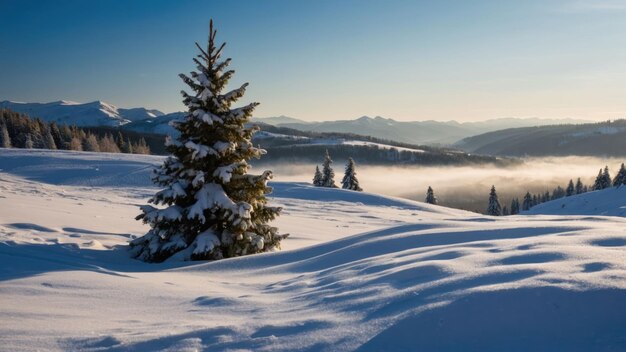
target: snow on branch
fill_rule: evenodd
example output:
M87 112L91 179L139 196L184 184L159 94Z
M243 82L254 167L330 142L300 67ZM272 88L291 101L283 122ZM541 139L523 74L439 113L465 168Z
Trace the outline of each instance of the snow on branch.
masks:
M221 243L218 237L211 228L197 235L195 242L195 248L193 251L194 254L201 254L210 252L219 247Z
M191 141L189 141L185 143L185 147L193 151L192 154L192 159L198 159L206 157L208 155L214 155L216 156L220 154L212 148L209 147L201 144L197 144Z
M219 167L214 171L213 175L225 183L229 183L231 179L232 175L232 173L239 167L244 166L247 164L239 162L241 163L235 163L225 166Z

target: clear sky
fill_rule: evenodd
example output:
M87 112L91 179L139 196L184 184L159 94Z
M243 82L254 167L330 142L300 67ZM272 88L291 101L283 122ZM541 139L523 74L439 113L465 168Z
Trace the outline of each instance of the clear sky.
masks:
M234 1L136 0L0 0L0 100L48 102L63 99L82 102L103 100L121 107L143 106L169 112L183 110L179 93L184 87L176 74L193 70L194 42L205 43L209 18L214 18L220 40L228 42L225 54L232 59L236 73L233 84L251 82L245 101L261 101L255 116L286 115L309 120L350 119L364 115L389 117L399 120L479 120L502 117L524 117L608 119L626 117L626 0L420 0L238 0Z

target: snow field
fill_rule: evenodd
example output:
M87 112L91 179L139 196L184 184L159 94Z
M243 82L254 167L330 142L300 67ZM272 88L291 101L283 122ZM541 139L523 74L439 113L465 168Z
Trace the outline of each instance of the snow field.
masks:
M162 160L157 157L61 152L0 150L0 351L56 350L63 351L199 351L315 351L510 350L626 350L626 218L611 216L626 203L622 190L610 189L562 199L532 209L540 215L495 218L381 195L315 188L301 183L274 183L273 203L286 208L275 224L290 235L279 252L212 262L168 262L150 265L129 258L124 246L130 238L147 232L148 227L133 219L153 191L148 178L150 168ZM584 207L602 194L607 201ZM564 208L578 215L560 215Z

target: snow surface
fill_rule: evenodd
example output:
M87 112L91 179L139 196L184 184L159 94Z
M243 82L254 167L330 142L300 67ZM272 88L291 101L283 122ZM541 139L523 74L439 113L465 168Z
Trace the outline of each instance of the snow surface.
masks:
M547 214L570 215L593 215L626 217L626 186L610 187L601 191L594 191L568 197L558 199L535 206L524 213L527 214Z
M284 213L275 223L282 231L291 233L280 252L212 262L170 262L149 265L129 258L124 246L130 238L143 234L148 227L133 219L155 190L148 179L150 169L162 161L159 157L131 155L0 149L0 350L13 351L51 350L64 351L355 351L431 351L626 350L626 218L594 215L612 213L612 207L626 204L622 190L595 191L578 197L589 198L602 193L616 201L602 203L592 213L562 216L545 204L544 215L495 218L406 200L365 193L315 188L303 183L275 183L272 203L286 207ZM583 207L571 196L565 208Z

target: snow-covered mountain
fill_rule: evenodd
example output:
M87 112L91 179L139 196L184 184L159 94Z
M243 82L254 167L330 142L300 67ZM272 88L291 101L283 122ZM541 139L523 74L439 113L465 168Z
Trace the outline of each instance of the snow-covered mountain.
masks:
M581 123L588 121L569 119L549 119L527 118L520 119L514 118L493 119L484 121L460 123L456 121L398 121L388 118L363 116L353 120L347 120L316 122L297 122L289 121L283 118L260 118L255 121L282 127L287 127L303 131L351 133L415 144L451 144L467 137L505 128L550 125L550 124Z
M0 108L6 108L21 113L27 114L33 118L37 117L47 121L54 121L60 124L74 125L79 126L122 126L134 121L149 120L165 115L161 112L153 109L137 108L123 109L102 101L96 101L88 103L79 103L62 100L48 103L25 103L6 101L0 102Z
M173 120L180 120L187 114L183 112L173 112L175 113L164 114L155 118L148 118L131 122L122 126L123 129L138 132L160 134L166 135L175 136L179 133L169 124Z
M287 127L302 131L348 133L413 144L448 145L467 137L507 128L511 128L560 124L572 124L583 123L588 121L570 119L508 118L485 120L486 121L460 123L456 121L398 121L378 116L373 118L366 116L351 120L309 122L286 116L254 118L251 121L282 127ZM84 104L68 101L60 101L48 103L21 103L1 101L0 108L6 108L50 121L80 126L121 126L125 129L146 133L169 134L175 133L168 123L183 116L183 111L165 114L157 110L142 108L123 109L105 102L99 101Z
M563 156L570 155L593 156L626 156L626 120L617 120L610 122L606 122L570 125L554 125L534 127L516 128L505 129L466 138L456 143L455 147L474 153L494 155L515 156Z
M626 218L599 215L626 204L622 191L599 191L615 201L599 203L596 210L572 202L564 207L580 207L579 215L559 215L559 209L545 209L542 215L493 217L369 193L310 187L305 183L275 182L271 202L286 209L274 224L291 235L285 242L282 251L213 262L172 262L150 264L130 259L124 246L130 238L146 233L147 227L134 219L140 205L156 191L149 181L150 170L164 159L160 157L117 154L0 149L0 315L1 348L10 351L213 351L236 350L281 351L556 351L626 351Z

